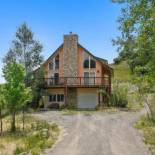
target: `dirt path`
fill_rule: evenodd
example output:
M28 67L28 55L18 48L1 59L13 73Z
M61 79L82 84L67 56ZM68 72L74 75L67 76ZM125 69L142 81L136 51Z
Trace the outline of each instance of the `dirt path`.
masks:
M62 115L61 112L52 111L50 112L46 112L34 115L50 122L55 122L64 127L64 131L63 136L53 148L52 150L44 154L49 155L150 155L147 146L143 142L143 138L141 134L135 129L133 127L134 122L138 119L141 114L140 113L124 112L119 112L111 114L105 113L96 113L88 114L80 113L73 115Z

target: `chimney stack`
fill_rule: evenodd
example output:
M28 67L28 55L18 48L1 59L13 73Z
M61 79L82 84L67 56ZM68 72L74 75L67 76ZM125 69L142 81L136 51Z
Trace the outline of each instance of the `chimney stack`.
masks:
M78 50L78 35L74 34L71 31L70 34L64 35L64 42L63 46L64 58L64 76L67 77L76 77L77 75L78 66L77 62Z

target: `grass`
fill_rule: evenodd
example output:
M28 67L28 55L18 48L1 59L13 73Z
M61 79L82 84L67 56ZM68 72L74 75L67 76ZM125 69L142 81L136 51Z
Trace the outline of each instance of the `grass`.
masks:
M144 134L144 140L145 144L148 144L151 152L153 154L151 155L155 155L155 123L151 118L150 120L147 116L143 116L134 126L135 126L135 128L142 130Z
M127 82L131 80L131 74L129 66L126 61L125 61L121 62L121 63L117 65L113 64L111 66L114 70L114 80L120 81L123 82Z
M44 121L42 121L32 118L34 117L27 116L26 119L25 125L25 129L26 130L22 131L22 119L21 115L18 115L16 118L17 122L16 125L17 127L17 131L14 133L9 132L10 126L10 116L6 117L3 121L4 123L3 130L4 128L3 133L0 137L0 155L17 155L24 152L28 154L29 153L32 155L39 155L44 149L51 148L57 139L59 134L59 129L57 125L55 124L49 124Z

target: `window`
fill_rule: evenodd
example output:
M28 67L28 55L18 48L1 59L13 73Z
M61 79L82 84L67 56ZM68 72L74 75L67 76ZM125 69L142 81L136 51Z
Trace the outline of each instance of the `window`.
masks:
M53 94L49 96L49 102L56 102L56 94Z
M86 68L96 68L96 61L91 58L91 56L90 56L86 53L84 53L84 60L83 67Z
M64 94L53 94L49 96L49 102L64 102Z
M50 62L49 65L49 70L53 70L53 62Z
M64 94L57 94L57 101L60 102L64 102Z
M95 60L91 59L90 60L90 68L96 68L96 64Z
M55 69L59 69L59 56L58 54L55 58Z
M88 59L84 61L84 68L89 68L89 60Z

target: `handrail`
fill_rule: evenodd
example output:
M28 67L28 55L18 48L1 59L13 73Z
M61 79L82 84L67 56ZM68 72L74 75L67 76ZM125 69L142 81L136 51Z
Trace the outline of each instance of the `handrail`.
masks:
M109 86L109 78L107 77L52 77L50 78L44 78L45 83L47 87L50 86L48 87L53 86L77 86L75 85L80 86Z

